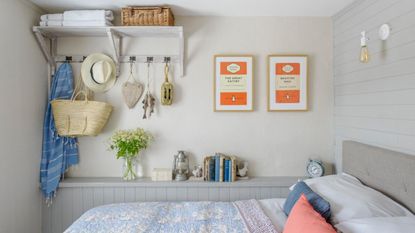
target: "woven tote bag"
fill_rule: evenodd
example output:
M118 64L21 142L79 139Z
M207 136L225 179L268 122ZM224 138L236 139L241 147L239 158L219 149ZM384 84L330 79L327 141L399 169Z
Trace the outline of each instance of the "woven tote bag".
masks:
M53 115L57 131L60 136L74 137L81 136L95 136L99 134L106 124L111 114L113 108L109 103L88 100L88 95L84 91L80 91L69 100L62 100L56 99L51 102ZM85 100L75 100L79 94L83 94Z

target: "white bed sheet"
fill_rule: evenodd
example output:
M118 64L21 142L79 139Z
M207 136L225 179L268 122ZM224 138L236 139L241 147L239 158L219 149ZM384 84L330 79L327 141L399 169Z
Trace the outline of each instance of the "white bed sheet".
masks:
M270 219L274 226L278 232L283 232L284 227L287 220L287 216L285 214L283 210L283 206L286 199L281 198L277 198L275 199L267 199L259 200L259 203L264 212Z

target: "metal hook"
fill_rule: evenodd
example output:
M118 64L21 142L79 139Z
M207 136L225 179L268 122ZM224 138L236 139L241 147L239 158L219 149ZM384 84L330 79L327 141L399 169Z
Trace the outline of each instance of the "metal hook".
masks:
M146 62L148 66L149 67L150 67L150 63L154 62L153 61L153 57L147 57L147 62Z
M170 63L171 59L170 57L164 57L164 63Z
M65 62L69 62L68 63L72 61L72 56L66 56L65 58Z
M130 56L129 60L130 64L130 76L134 75L133 74L133 66L136 60L136 57L134 56Z

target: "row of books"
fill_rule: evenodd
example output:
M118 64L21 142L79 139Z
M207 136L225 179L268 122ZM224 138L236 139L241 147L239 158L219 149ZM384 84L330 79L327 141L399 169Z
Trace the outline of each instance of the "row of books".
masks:
M236 180L236 156L228 156L218 153L213 156L208 156L204 158L204 181L227 182L232 182Z

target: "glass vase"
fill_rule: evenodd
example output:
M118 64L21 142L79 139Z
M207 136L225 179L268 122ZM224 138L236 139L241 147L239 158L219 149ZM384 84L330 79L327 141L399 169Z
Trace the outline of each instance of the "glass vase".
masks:
M136 156L134 157L130 157L124 158L123 169L123 174L122 178L127 181L134 180L138 178L142 178L143 176L143 169L140 156Z

